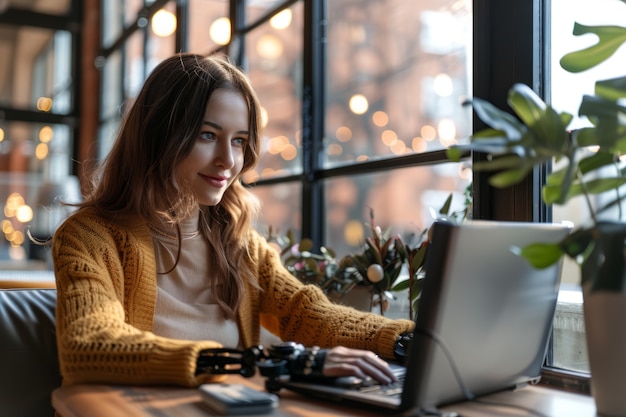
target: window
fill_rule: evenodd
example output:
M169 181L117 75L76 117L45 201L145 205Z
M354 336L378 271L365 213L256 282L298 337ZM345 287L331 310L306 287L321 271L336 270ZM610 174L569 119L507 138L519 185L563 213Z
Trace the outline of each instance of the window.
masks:
M549 2L438 0L416 2L412 0L191 0L186 2L158 1L102 2L103 29L99 65L102 74L99 155L105 154L116 131L124 103L130 101L154 64L175 51L228 54L251 76L267 115L261 162L245 179L264 206L260 232L293 233L333 248L339 256L357 249L371 208L379 224L407 234L430 226L432 214L452 192L454 208L462 208L466 188L472 185L475 218L526 221L551 221L552 213L541 204L540 187L547 168L538 170L521 185L502 191L489 187L486 174L471 174L472 155L458 164L447 161L444 149L451 144L466 141L478 122L469 108L461 105L463 98L474 96L486 99L505 109L507 89L516 81L531 85L544 96L557 76L548 79L549 27ZM555 342L553 352L554 364L564 347ZM558 86L552 88L553 102L557 100ZM168 23L176 32L161 31ZM554 0L555 7L571 7Z
M52 0L44 2L4 2L0 19L0 202L3 214L0 218L3 232L0 238L0 261L3 269L42 268L51 268L25 234L27 230L41 238L49 238L59 220L52 215L54 202L49 200L47 190L56 187L62 199L75 201L77 188L61 188L62 184L76 184L73 149L78 130L79 96L77 86L78 41L81 31L78 19L72 12L76 5L68 0Z
M569 73L560 67L559 60L565 54L589 45L595 40L590 36L573 36L574 21L586 25L602 25L621 24L626 16L623 5L611 0L602 0L592 5L583 1L574 1L552 0L551 43L552 47L551 62L550 97L553 108L576 116L571 128L581 128L589 123L586 119L582 119L577 115L582 95L593 91L596 80L613 78L622 73L621 64L626 57L626 52L622 48L608 61L590 70L575 74ZM557 367L584 372L589 371L582 311L582 297L580 291L580 274L579 267L573 260L565 259L563 279L564 285L555 324L555 343L560 343L553 351L552 364ZM555 206L553 212L555 221L567 220L578 226L589 221L590 217L587 205L581 197L570 201L564 206ZM604 214L604 218L615 220L615 211ZM593 204L601 204L600 199ZM606 16L613 16L609 21Z

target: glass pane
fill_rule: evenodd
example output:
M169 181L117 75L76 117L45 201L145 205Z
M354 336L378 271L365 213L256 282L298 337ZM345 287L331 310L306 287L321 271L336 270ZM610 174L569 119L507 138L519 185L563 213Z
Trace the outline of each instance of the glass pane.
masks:
M147 74L160 62L166 58L172 56L176 51L176 45L175 32L177 27L176 6L175 2L168 2L165 6L154 14L151 20L150 29L148 33L147 57L148 61L147 66Z
M0 172L12 172L35 173L42 175L48 179L59 180L68 175L70 160L69 153L72 146L71 129L65 125L50 125L39 123L13 122L3 121L0 125Z
M393 232L407 238L408 244L412 235L419 235L424 229L429 228L434 220L432 212L438 212L450 194L454 194L450 213L464 209L466 198L464 194L471 181L471 170L463 164L450 163L432 166L415 167L393 170L379 173L329 179L326 185L326 245L334 250L338 257L360 252L364 239L370 236L366 225L370 224L369 213L373 210L376 223L383 231L390 227Z
M69 32L27 27L4 25L0 29L3 36L13 40L9 43L3 42L0 52L0 105L8 107L66 114L72 111L71 93L72 89L71 64L71 58L72 44Z
M460 105L461 98L471 96L471 61L472 53L471 2L467 0L456 1L440 0L427 3L408 0L338 0L329 2L328 49L328 76L326 126L327 167L349 162L388 157L445 148L453 144L466 141L471 132L471 110Z
M123 72L122 65L122 53L118 50L109 56L105 61L102 72L101 107L100 111L102 118L106 119L120 112L120 106L123 100L122 93L122 76Z
M137 20L139 11L143 8L143 0L109 0L101 2L102 18L101 26L102 36L102 44L105 48L111 46L121 35L123 30L128 27ZM144 26L148 22L144 18L142 22L138 22Z
M109 152L112 147L117 135L121 119L122 118L118 116L106 121L100 126L98 134L98 160L103 160Z
M123 29L123 0L110 0L101 2L101 21L102 45L108 47L120 36Z
M255 186L250 189L262 203L262 209L259 223L256 229L264 236L269 238L269 229L272 229L274 235L285 236L289 231L293 232L296 239L300 239L301 225L301 184L293 182L270 186Z
M246 0L246 8L245 12L246 16L246 23L249 24L256 22L259 19L263 17L273 10L275 10L280 4L285 3L285 0Z
M0 202L3 212L1 223L3 228L0 237L0 263L3 269L21 269L20 265L28 261L29 257L30 247L27 235L27 230L33 220L35 209L38 203L38 191L41 187L42 181L40 176L26 172L0 172ZM18 216L18 211L30 213L28 217Z
M48 125L39 123L3 122L0 126L0 202L3 208L2 225L2 236L0 236L0 260L9 260L20 261L27 260L32 246L24 233L28 228L34 236L48 238L58 224L57 220L63 210L57 210L58 206L52 194L64 194L74 202L81 197L76 178L70 176L71 151L73 142L72 129L65 125Z
M139 12L141 11L144 6L144 3L153 3L148 1L140 0L121 0L124 8L124 27L127 27L131 24L138 20L139 27L144 27L148 22L144 19L138 19Z
M300 87L302 82L303 6L301 2L289 9L291 16L290 20L280 25L266 23L248 34L246 38L246 50L248 54L248 73L265 111L266 121L261 160L256 169L259 178L265 178L302 172L301 156L301 94Z
M610 0L599 0L593 3L582 0L552 0L552 19L550 29L552 39L551 52L551 104L557 111L571 113L575 118L570 128L580 128L589 124L588 120L578 117L578 108L584 94L593 94L596 80L614 78L623 74L623 63L626 59L626 50L622 47L607 61L592 69L576 74L567 72L560 67L559 60L566 54L589 46L598 41L592 36L573 36L574 21L587 26L606 25L622 25L626 18L626 10L621 2ZM562 279L563 284L559 299L554 326L553 366L585 372L589 372L582 308L582 296L580 290L580 275L579 266L569 258L565 258ZM555 221L569 220L576 226L587 224L590 220L589 210L585 201L581 198L574 198L564 206L553 206L553 217ZM602 204L604 195L592 200L593 207ZM618 215L615 211L604 214L608 219L616 220ZM553 168L560 167L556 163Z
M144 57L144 40L145 32L141 30L134 33L125 44L124 53L124 62L125 70L123 74L124 80L124 99L132 98L136 96L142 85L146 77L146 67Z
M222 0L189 0L189 32L187 36L188 47L190 52L202 54L206 54L229 42L230 38L230 21L228 17L229 9L228 1Z

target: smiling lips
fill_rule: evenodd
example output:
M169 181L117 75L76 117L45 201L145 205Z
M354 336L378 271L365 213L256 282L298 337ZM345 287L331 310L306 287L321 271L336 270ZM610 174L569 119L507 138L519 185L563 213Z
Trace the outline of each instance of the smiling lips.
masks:
M217 188L222 188L226 186L229 178L224 176L209 176L201 174L199 174L208 184Z

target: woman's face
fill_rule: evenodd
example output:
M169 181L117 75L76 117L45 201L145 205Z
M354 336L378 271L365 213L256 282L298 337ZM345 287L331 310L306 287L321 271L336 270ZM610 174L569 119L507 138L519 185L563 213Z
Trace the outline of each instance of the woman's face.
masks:
M244 162L244 154L249 138L249 111L244 97L238 92L225 89L218 89L212 95L207 104L200 133L190 154L177 165L177 179L185 189L190 190L201 205L213 206L219 203L228 187L233 183L242 170Z

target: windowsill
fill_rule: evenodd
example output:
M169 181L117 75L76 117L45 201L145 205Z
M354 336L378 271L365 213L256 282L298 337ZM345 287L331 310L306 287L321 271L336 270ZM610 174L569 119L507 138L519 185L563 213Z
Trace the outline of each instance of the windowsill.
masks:
M552 366L584 373L589 373L589 368L585 335L583 308L583 300L581 291L577 290L562 289L559 294L553 327L553 357Z

